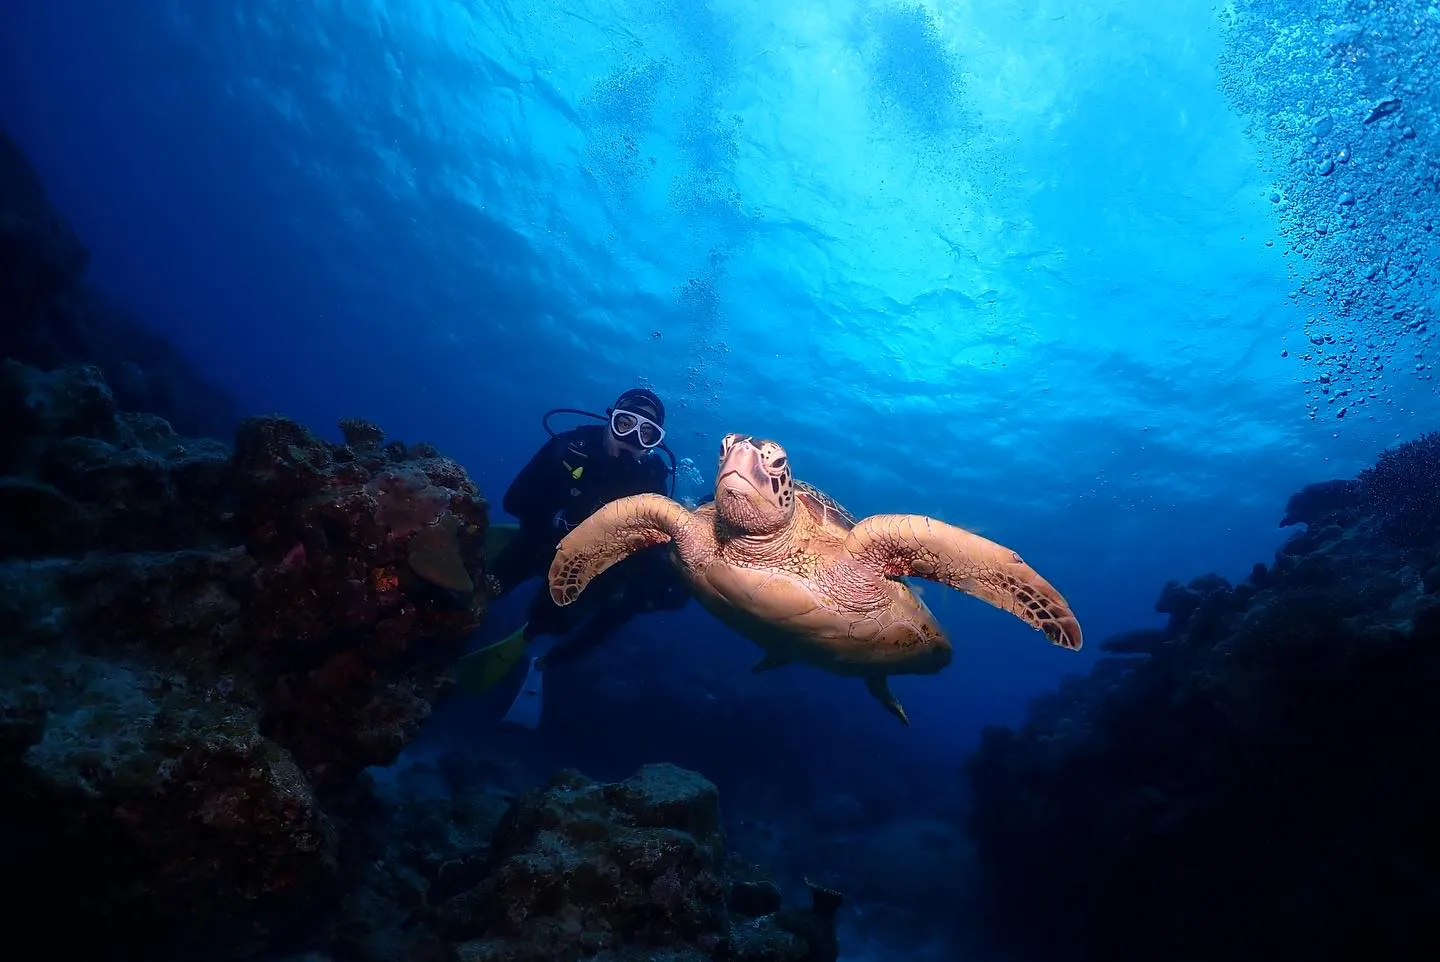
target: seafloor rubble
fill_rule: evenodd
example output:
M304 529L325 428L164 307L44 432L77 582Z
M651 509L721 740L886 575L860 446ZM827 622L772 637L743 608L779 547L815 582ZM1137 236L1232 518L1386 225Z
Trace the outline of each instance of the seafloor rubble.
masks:
M1021 729L989 729L968 768L975 794L971 830L994 886L995 923L1007 939L1042 960L1237 962L1253 959L1440 959L1440 834L1434 830L1440 787L1431 770L1440 721L1434 707L1440 687L1440 432L1389 450L1357 478L1314 484L1291 498L1282 524L1306 525L1237 586L1213 575L1166 585L1155 607L1169 618L1164 629L1131 632L1101 643L1112 656L1033 704Z
M230 437L226 403L176 355L85 291L85 251L51 209L23 155L0 134L0 727L0 898L12 925L6 959L172 960L295 957L343 962L567 959L834 962L837 893L814 887L809 908L784 908L775 884L725 853L715 786L689 771L654 765L615 785L568 773L515 800L481 790L387 795L364 769L394 762L448 687L447 670L487 608L483 553L488 507L462 467L425 445L405 445L364 420L341 421L342 443L330 443L283 416L241 420L231 443L182 435L159 411L201 433Z

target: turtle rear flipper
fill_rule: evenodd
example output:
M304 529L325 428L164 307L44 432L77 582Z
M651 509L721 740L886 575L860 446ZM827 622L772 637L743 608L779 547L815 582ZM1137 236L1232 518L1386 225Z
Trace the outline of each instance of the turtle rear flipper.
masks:
M910 727L910 721L905 710L888 686L888 679L882 675L873 675L866 678L867 691L888 711L897 717L906 727Z
M948 585L1010 613L1042 632L1055 645L1078 651L1082 646L1082 629L1063 596L1012 550L966 530L920 515L874 515L860 522L848 535L844 547L856 561L890 577L920 577Z

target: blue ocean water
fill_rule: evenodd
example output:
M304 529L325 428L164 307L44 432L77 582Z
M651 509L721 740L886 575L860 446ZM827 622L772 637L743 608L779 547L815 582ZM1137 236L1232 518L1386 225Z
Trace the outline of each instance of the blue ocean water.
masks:
M0 122L30 154L55 205L91 250L90 277L171 340L247 412L282 411L336 438L338 417L361 416L458 459L493 502L544 437L539 417L559 405L602 411L620 390L641 383L663 395L684 484L703 494L726 431L770 435L786 445L797 473L858 515L904 511L939 517L1011 546L1066 594L1091 639L1162 622L1153 605L1163 582L1213 571L1236 581L1277 548L1285 498L1312 480L1352 476L1384 448L1434 427L1434 197L1411 189L1434 175L1436 5L1347 2L1009 3L703 0L328 0L310 3L12 0L0 15ZM984 725L1018 721L1028 698L1099 656L1057 650L1013 618L939 586L924 594L958 644L955 662L940 676L892 680L915 725L901 730L855 682L803 669L750 675L755 651L695 608L648 618L551 686L538 746L610 778L660 757L696 765L757 806L767 780L792 793L851 794L899 816L961 793L959 765ZM443 706L433 738L487 739L510 693ZM754 726L734 732L705 723L712 703L743 704Z

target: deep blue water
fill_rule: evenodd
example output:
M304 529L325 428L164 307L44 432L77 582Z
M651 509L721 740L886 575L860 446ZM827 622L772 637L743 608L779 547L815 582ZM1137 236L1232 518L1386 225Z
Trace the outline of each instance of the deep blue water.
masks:
M0 122L30 153L56 205L92 251L91 279L133 308L251 411L284 411L336 437L336 418L357 415L458 458L493 501L543 437L539 415L554 405L603 409L620 389L644 382L666 397L675 452L698 466L702 490L725 431L767 434L786 443L798 474L857 513L919 512L972 528L1019 551L1070 599L1090 638L1160 623L1152 607L1163 582L1214 571L1236 580L1275 550L1284 500L1308 481L1352 475L1384 447L1434 426L1435 207L1417 192L1434 177L1437 7L1420 1L1385 11L1351 3L1050 2L989 4L660 0L512 3L491 0L297 3L11 0L0 14ZM855 683L803 669L751 676L754 650L694 609L650 619L552 684L546 750L621 774L635 762L685 751L729 789L741 773L813 766L826 791L893 772L896 811L930 784L949 784L983 724L1016 721L1027 698L1096 657L1053 649L1015 619L940 587L925 593L959 646L954 664L941 676L893 681L915 724L903 731ZM505 698L446 707L442 724L482 740ZM755 726L739 733L706 726L704 704L743 701ZM1404 117L1369 115L1390 97L1405 103Z

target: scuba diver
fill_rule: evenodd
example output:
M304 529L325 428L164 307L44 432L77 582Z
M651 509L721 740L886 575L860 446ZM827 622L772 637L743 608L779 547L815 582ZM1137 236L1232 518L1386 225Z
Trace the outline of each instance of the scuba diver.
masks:
M522 469L507 490L501 505L519 524L493 525L487 543L487 568L494 598L503 597L533 577L545 578L560 540L566 533L606 503L625 496L649 492L664 495L673 494L675 457L664 443L665 406L653 391L634 387L621 394L603 416L579 409L558 408L546 413L541 422L551 436ZM542 676L547 666L573 658L597 646L637 614L655 610L678 610L690 599L689 591L668 557L668 545L659 545L639 552L600 575L579 603L561 608L551 600L547 586L542 584L528 607L526 623L508 637L463 656L456 668L461 688L477 694L496 686L527 653L531 654L527 676L503 721L533 730L538 724L543 703ZM559 413L576 414L607 422L554 432L548 418ZM547 641L532 645L540 636L551 636Z

